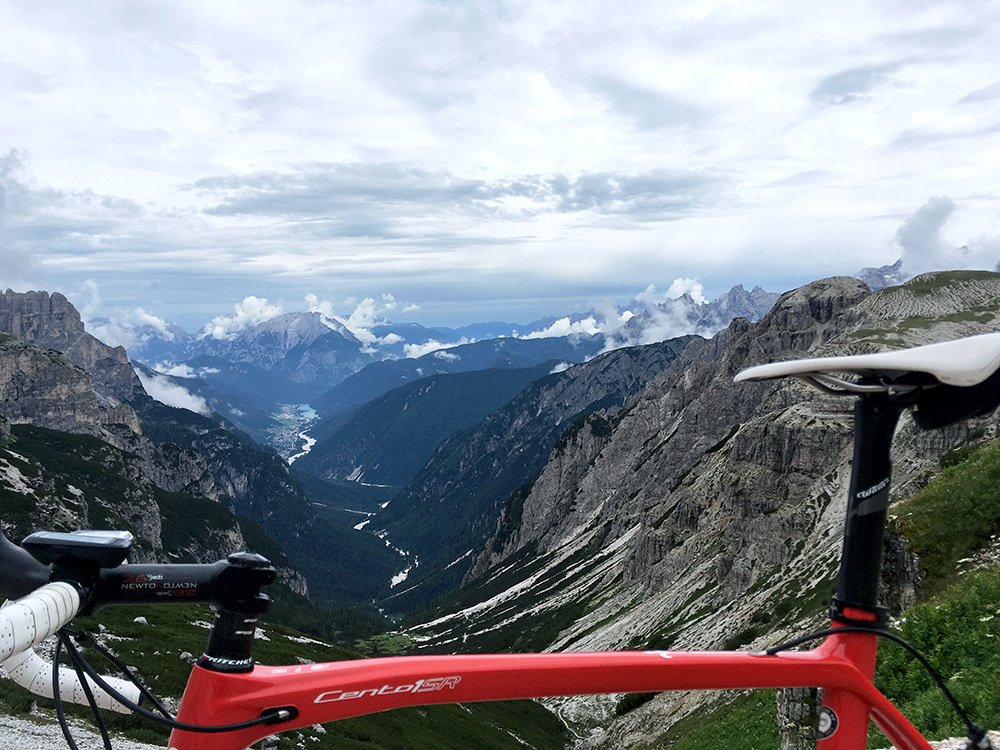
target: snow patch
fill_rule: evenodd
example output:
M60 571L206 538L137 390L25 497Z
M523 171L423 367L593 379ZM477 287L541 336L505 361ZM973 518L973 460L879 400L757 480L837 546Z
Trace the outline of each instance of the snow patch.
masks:
M35 494L35 490L27 483L27 479L17 467L5 461L2 467L0 465L0 479L6 482L11 489L20 494Z

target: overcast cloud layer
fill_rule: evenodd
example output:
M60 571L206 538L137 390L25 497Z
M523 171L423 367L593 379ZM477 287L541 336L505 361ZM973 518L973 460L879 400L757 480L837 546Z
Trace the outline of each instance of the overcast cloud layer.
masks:
M653 284L667 289L675 278L697 279L712 298L738 282L778 291L820 277L903 260L911 271L948 267L994 268L1000 258L1000 11L993 0L838 2L391 2L184 2L0 1L0 285L62 291L93 315L122 308L197 328L252 294L288 309L309 309L310 299L333 300L330 312L349 317L359 300L392 294L404 319L451 325L493 318L524 321L632 296Z

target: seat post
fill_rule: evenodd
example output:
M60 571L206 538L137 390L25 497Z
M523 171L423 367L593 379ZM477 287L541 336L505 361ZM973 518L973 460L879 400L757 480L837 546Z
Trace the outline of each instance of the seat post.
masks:
M861 622L870 626L885 619L885 612L877 605L885 525L888 507L891 475L890 447L901 408L892 402L888 393L874 392L862 394L855 403L854 450L837 595L830 605L833 620L854 624Z

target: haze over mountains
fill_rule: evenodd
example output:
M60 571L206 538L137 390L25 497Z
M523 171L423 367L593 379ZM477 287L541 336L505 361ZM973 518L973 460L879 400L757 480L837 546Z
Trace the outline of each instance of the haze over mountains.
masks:
M428 328L415 324L396 324L374 313L345 320L318 312L286 313L262 300L250 296L230 315L217 317L194 335L160 320L125 325L100 318L88 322L89 330L110 343L124 345L130 357L166 375L188 379L199 378L222 391L265 409L285 399L307 404L367 365L384 360L418 359L424 371L460 371L490 367L502 354L459 348L492 339L506 338L523 342L572 338L568 352L563 344L554 344L549 351L520 358L515 351L509 364L535 364L546 359L562 357L571 362L580 362L603 350L653 342L691 333L710 335L738 315L755 319L768 310L778 295L756 288L749 292L738 286L711 303L687 292L674 299L656 294L654 286L632 302L605 310L545 319L526 325L496 322L475 324L456 329ZM392 388L423 374L416 372L392 383Z

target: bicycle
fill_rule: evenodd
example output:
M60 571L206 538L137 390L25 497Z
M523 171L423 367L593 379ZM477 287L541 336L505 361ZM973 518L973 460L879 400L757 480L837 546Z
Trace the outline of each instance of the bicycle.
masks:
M172 725L169 747L174 750L240 750L273 733L406 706L573 695L677 690L818 687L824 691L816 743L819 750L862 750L870 718L900 750L929 750L928 741L873 684L878 637L898 639L887 631L888 613L877 601L883 537L889 503L890 445L901 411L910 409L919 428L932 429L991 412L1000 402L1000 332L892 352L778 362L750 368L736 375L736 383L797 376L827 393L855 397L854 453L837 593L830 604L831 627L761 652L687 651L411 656L287 666L256 665L251 656L256 622L269 603L261 589L276 577L267 559L244 551L211 565L137 565L124 563L132 541L128 532L38 532L23 539L21 547L0 539L0 594L22 599L0 610L0 659L13 680L54 700L63 724L62 700L121 711L136 711ZM72 618L114 603L159 603L176 601L210 603L216 611L207 647L192 670L175 719L145 689L121 678L102 678L82 657L64 627ZM968 727L968 749L992 748L984 730L969 721L938 676L937 681ZM35 655L30 647L59 633L55 666ZM72 672L57 667L60 649L67 649L75 666ZM820 638L820 645L802 652L789 649ZM140 695L154 702L156 712L140 707Z

